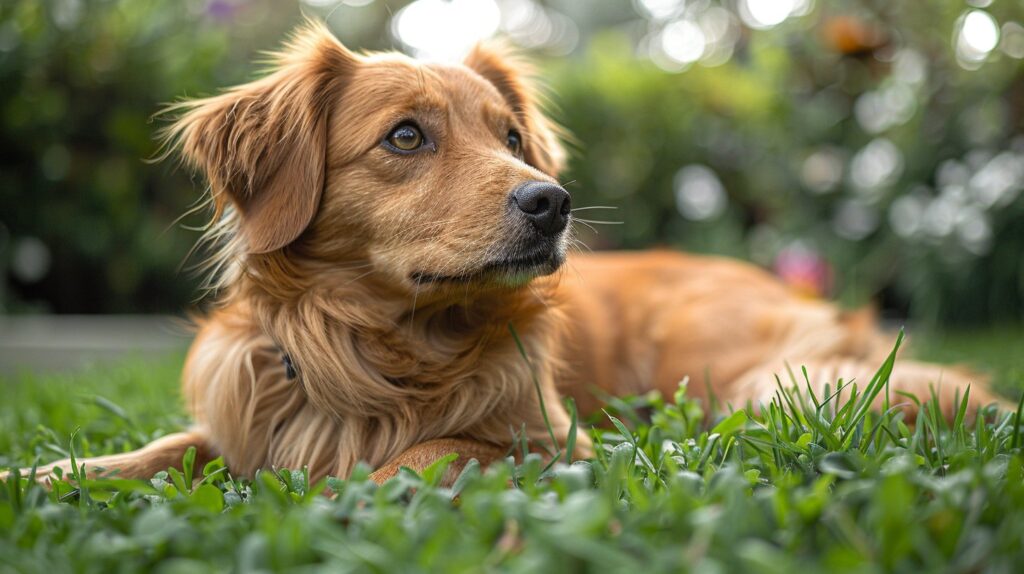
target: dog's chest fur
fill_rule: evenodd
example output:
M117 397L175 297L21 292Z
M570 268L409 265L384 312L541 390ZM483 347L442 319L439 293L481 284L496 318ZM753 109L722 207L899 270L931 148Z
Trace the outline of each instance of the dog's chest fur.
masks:
M541 418L533 376L554 402L553 320L558 311L537 303L535 295L470 304L425 306L413 314L396 310L380 300L349 293L310 293L287 305L253 296L220 309L203 322L184 372L186 394L197 423L206 428L230 466L243 474L268 466L298 468L309 465L312 474L346 476L359 460L376 467L419 442L436 438L467 436L496 444L513 444L513 433L524 428L531 439L541 440L547 432ZM532 362L522 356L509 329L511 322ZM282 353L287 353L298 376L289 378Z

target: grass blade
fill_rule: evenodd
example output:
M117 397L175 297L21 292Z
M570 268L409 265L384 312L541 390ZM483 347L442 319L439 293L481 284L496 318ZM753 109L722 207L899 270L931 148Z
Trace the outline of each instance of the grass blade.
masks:
M543 419L554 449L558 451L560 447L549 419L540 382L533 366L526 352L525 348L514 327L510 321L507 328L511 334L519 352L527 364L532 378ZM557 459L557 454L552 456Z

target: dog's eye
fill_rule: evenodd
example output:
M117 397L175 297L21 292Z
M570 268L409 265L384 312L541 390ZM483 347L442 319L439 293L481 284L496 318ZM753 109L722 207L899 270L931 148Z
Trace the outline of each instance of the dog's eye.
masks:
M391 131L386 140L389 145L400 151L409 152L414 151L421 147L425 141L422 133L418 127L412 124L403 124Z
M520 155L522 150L522 142L521 137L518 131L513 129L508 131L507 140L507 147L516 155Z

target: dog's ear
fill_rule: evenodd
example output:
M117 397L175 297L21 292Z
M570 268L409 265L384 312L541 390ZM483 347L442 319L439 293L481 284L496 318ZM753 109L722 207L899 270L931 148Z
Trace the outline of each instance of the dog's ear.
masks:
M464 60L464 64L494 85L519 118L526 131L523 135L524 141L524 155L527 163L555 178L564 167L566 154L561 142L565 130L544 114L539 101L540 93L532 81L533 68L505 43L478 44Z
M178 116L163 136L170 146L178 148L185 162L204 173L210 186L217 217L231 201L241 217L240 231L250 253L267 253L291 244L307 227L316 213L324 185L328 115L331 101L357 64L357 57L341 45L322 24L308 22L298 29L282 51L273 54L271 72L265 77L230 89L218 96L182 102L171 106L165 111Z

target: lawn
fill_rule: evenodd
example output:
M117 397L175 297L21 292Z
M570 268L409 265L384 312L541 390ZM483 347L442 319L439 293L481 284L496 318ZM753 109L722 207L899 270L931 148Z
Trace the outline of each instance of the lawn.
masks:
M192 481L177 472L162 473L148 482L113 479L59 484L53 492L11 481L0 485L0 572L129 571L189 572L282 570L344 572L492 571L769 572L1017 572L1024 563L1024 459L1020 418L1011 412L992 416L986 421L944 423L927 403L921 423L908 427L899 413L871 413L864 407L872 394L885 392L887 362L873 381L858 381L860 394L844 404L787 392L760 414L745 411L705 413L709 406L687 399L681 387L676 405L648 396L611 404L603 428L591 431L598 449L594 460L549 464L535 457L482 470L471 465L451 489L435 486L441 465L418 476L410 471L378 489L361 469L351 478L310 485L300 470L265 472L250 480L236 479L215 461L204 469L205 479ZM66 456L72 444L78 456L127 450L184 425L176 381L181 355L157 363L136 361L59 376L26 374L0 381L0 467ZM917 340L920 356L990 367L997 385L1009 394L1022 387L1024 330L1005 329Z

